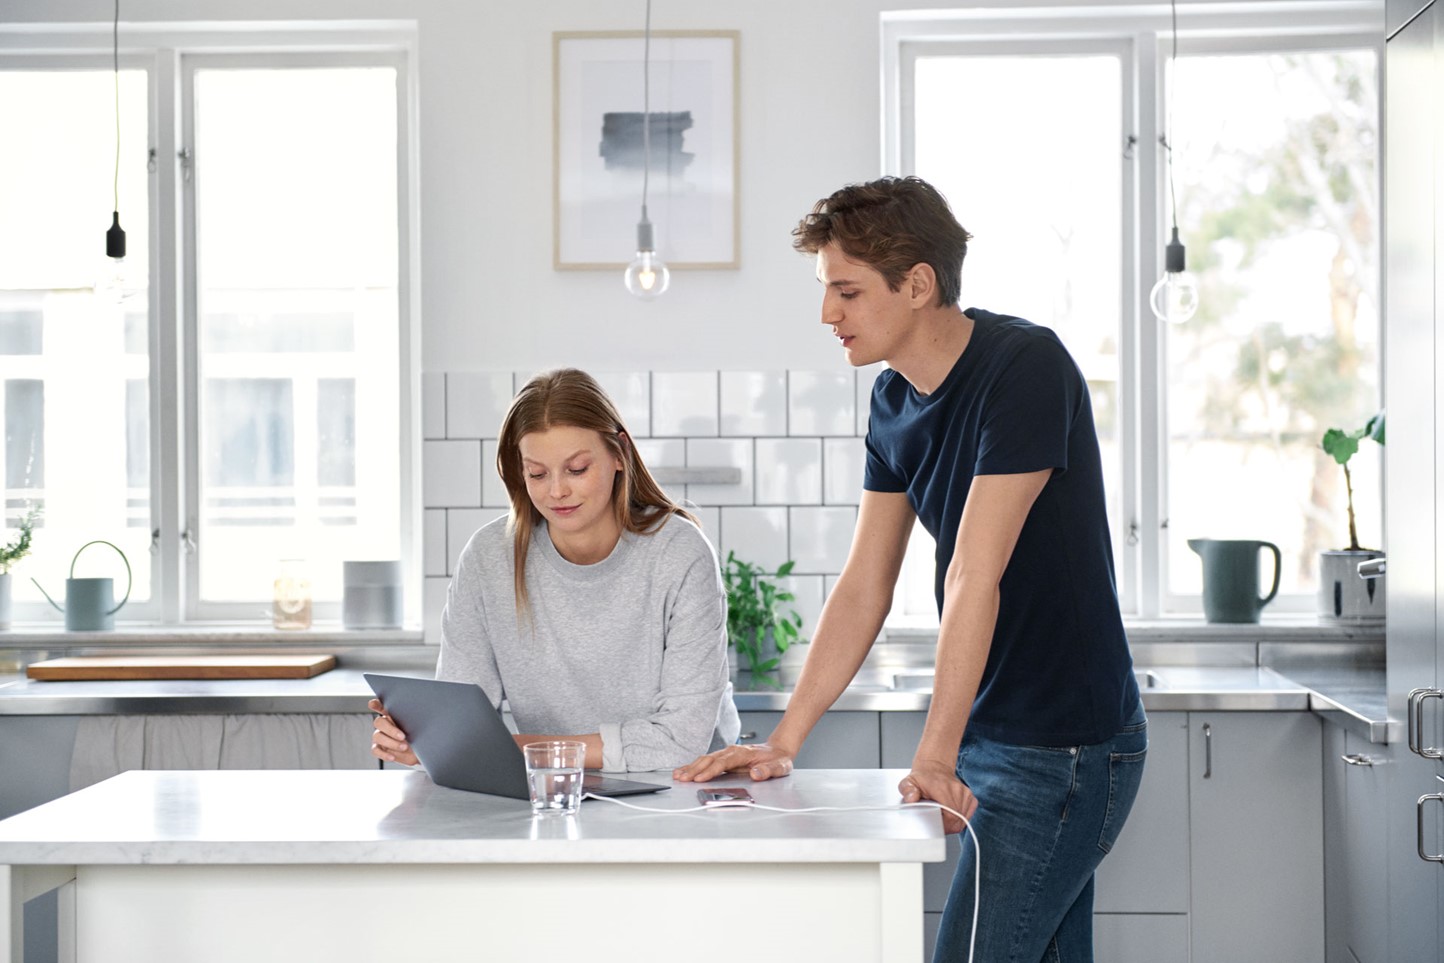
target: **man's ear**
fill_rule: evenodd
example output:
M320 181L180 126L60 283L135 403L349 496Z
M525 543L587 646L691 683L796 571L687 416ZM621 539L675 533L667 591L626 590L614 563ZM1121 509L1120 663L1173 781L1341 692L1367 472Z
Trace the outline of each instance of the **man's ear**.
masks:
M924 262L915 265L911 268L905 282L911 304L914 309L926 307L936 302L937 282L936 276L932 266Z

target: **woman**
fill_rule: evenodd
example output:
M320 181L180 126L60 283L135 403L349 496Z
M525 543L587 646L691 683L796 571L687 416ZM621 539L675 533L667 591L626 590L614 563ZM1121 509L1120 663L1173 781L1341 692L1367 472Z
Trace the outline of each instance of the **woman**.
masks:
M612 403L592 377L574 368L534 376L514 399L501 428L496 462L512 503L509 515L475 532L458 559L443 616L437 679L478 683L496 705L505 697L520 731L518 745L553 737L585 742L587 767L611 771L668 769L736 740L739 728L726 660L726 600L715 553L693 518L668 498L648 473ZM378 700L370 702L376 718L372 752L377 758L414 765L418 760Z

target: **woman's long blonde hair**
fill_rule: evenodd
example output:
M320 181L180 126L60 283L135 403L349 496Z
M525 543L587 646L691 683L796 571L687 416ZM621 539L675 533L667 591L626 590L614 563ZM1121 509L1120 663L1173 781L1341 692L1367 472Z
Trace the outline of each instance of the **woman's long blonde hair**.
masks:
M597 431L609 452L624 464L614 482L611 499L614 515L623 533L648 534L658 529L669 516L678 515L696 524L696 519L668 497L648 472L612 401L588 373L572 367L537 374L515 395L502 424L498 441L497 466L510 500L509 528L513 536L515 597L518 613L524 613L530 605L525 580L525 562L534 529L541 517L528 494L519 443L524 436L557 427L572 427Z

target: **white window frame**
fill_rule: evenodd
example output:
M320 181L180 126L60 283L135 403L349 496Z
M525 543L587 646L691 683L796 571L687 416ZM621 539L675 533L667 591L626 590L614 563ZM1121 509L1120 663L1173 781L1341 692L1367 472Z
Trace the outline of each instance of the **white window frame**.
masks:
M986 54L1059 54L1124 51L1124 129L1136 136L1134 165L1125 165L1123 252L1119 371L1119 403L1123 517L1109 520L1121 530L1122 551L1115 560L1121 609L1132 618L1153 619L1202 612L1201 596L1168 592L1165 507L1167 442L1164 340L1147 304L1149 289L1161 270L1166 177L1164 152L1157 141L1164 128L1163 82L1171 46L1171 18L1168 6L1130 3L1068 9L1023 6L950 11L886 12L881 15L881 163L884 174L902 175L913 172L913 68L918 56L975 52ZM1286 0L1251 10L1229 3L1191 2L1178 4L1179 55L1374 48L1382 72L1384 45L1381 4L1375 0ZM1272 613L1313 613L1316 604L1310 595L1279 596L1271 606Z
M403 618L408 627L422 624L422 572L419 192L419 133L416 65L417 31L413 21L296 22L279 29L243 23L183 24L124 24L120 32L120 66L149 71L150 139L156 160L149 191L150 242L149 313L153 589L151 602L126 606L122 620L175 624L209 622L270 624L256 603L200 603L196 532L198 527L197 344L196 333L194 196L186 181L180 152L191 147L189 81L195 66L222 63L229 67L386 65L397 70L398 344L400 398L398 535L405 588ZM0 25L0 66L16 69L111 69L112 26L108 23ZM17 618L60 622L61 615L42 603L32 610L16 603ZM312 613L317 620L339 620L340 602L315 603Z

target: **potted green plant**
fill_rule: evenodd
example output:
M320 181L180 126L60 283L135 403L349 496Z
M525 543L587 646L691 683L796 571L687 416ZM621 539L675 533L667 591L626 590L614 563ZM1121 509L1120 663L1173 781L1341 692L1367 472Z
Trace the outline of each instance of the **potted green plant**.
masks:
M1321 618L1332 621L1382 621L1385 613L1383 578L1361 579L1358 573L1358 563L1383 556L1380 550L1362 548L1358 538L1349 460L1358 452L1361 440L1371 439L1381 445L1385 444L1385 414L1380 411L1354 432L1330 427L1321 440L1321 448L1343 468L1346 483L1349 541L1347 548L1322 552L1320 560L1319 613Z
M728 611L727 627L729 645L737 650L740 668L749 673L751 680L774 686L779 684L775 676L783 653L792 645L801 641L802 617L796 610L782 606L795 600L795 596L770 580L788 577L796 563L788 560L773 572L737 558L734 552L729 551L722 573L727 593Z
M0 546L0 630L10 629L11 621L12 578L9 572L11 566L29 554L34 524L40 513L38 508L32 507L20 520L18 526L18 536L15 540Z

